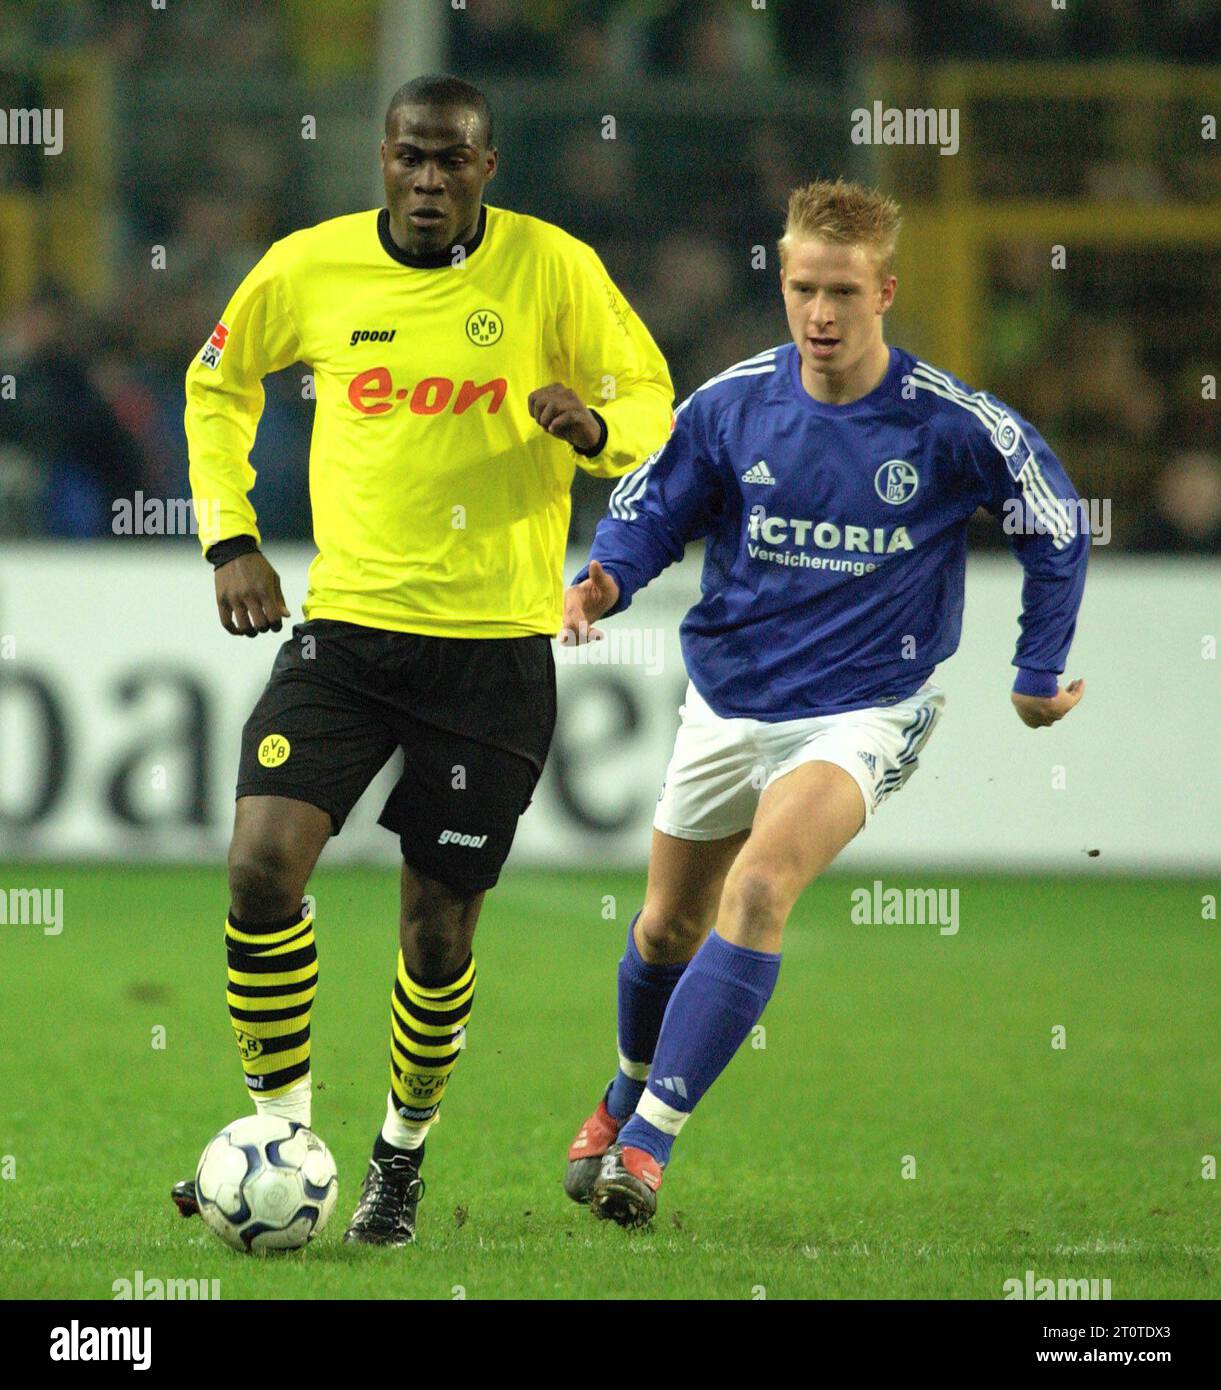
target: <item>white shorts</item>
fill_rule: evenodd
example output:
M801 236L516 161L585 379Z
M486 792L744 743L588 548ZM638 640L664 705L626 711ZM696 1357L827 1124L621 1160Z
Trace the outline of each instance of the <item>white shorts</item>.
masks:
M689 682L673 752L659 798L653 824L661 832L688 840L716 840L750 828L762 792L779 778L810 761L826 761L841 767L855 779L864 797L866 823L880 804L907 781L918 765L918 757L940 717L945 701L943 690L929 682L903 702L813 718L776 722L718 716Z

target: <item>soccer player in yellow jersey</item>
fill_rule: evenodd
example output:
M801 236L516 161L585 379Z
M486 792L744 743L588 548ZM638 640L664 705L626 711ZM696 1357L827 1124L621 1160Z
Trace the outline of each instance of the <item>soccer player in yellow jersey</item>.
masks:
M405 750L405 771L379 818L402 846L400 948L392 993L390 1084L386 1112L347 1241L399 1245L413 1240L424 1143L459 1055L475 986L472 939L485 892L495 884L546 759L556 713L552 638L560 627L563 562L575 467L609 478L629 472L667 438L673 393L664 358L591 249L551 224L482 202L498 164L488 103L479 89L447 76L408 82L390 101L381 153L387 207L332 219L277 241L241 284L186 378L191 483L223 627L238 636L279 630L289 612L277 575L259 548L248 457L263 403L262 376L300 360L312 367L317 403L308 470L316 545L303 611L243 732L233 836L229 853L228 1003L247 1085L259 1111L310 1124L310 1010L317 983L313 920L302 898L321 849L397 747ZM179 1208L190 1215L197 1203L191 1183L174 1189Z

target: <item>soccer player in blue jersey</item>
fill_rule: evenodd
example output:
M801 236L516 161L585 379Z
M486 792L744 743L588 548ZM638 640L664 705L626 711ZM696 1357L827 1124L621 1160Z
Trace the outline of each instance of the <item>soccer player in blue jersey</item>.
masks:
M690 682L655 817L647 889L618 969L618 1072L569 1149L565 1190L600 1216L631 1227L651 1220L673 1140L756 1023L776 985L784 924L796 900L911 774L944 706L944 693L930 678L958 646L963 605L967 521L980 505L1009 523L1014 553L1025 571L1012 700L1023 723L1035 729L1061 720L1083 696L1083 681L1059 687L1083 591L1089 537L1077 524L1077 497L1058 460L1035 429L1001 402L884 341L883 320L897 290L892 264L901 219L893 200L843 180L808 184L792 193L780 249L782 290L792 341L737 364L698 388L679 408L668 443L617 486L584 568L565 594L564 640L597 640L596 619L625 611L634 595L698 538L706 539L701 598L681 623L681 642Z

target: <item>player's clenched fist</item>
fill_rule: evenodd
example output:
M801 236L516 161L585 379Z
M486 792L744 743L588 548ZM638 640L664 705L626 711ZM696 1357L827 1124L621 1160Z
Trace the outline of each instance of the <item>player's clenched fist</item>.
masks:
M564 595L562 626L557 638L562 645L581 645L590 641L602 640L604 634L591 625L612 607L619 598L619 586L597 561L590 562L588 577L580 583L567 588Z
M549 433L581 449L593 449L602 437L598 422L576 393L561 383L553 383L534 390L528 397L528 408L533 419Z
M231 634L252 637L268 630L280 632L283 618L291 616L283 597L279 577L261 552L254 551L238 557L215 569L215 588L221 625Z
M1066 688L1058 690L1056 695L1051 697L1041 697L1012 693L1011 698L1022 721L1029 727L1036 728L1049 726L1063 718L1082 698L1084 691L1084 681L1079 679L1070 683Z

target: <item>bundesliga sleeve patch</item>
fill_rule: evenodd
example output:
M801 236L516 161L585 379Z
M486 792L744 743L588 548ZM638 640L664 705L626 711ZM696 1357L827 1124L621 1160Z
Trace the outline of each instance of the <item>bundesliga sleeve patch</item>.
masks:
M213 369L218 367L228 336L229 328L219 321L200 355L199 359L202 364Z

